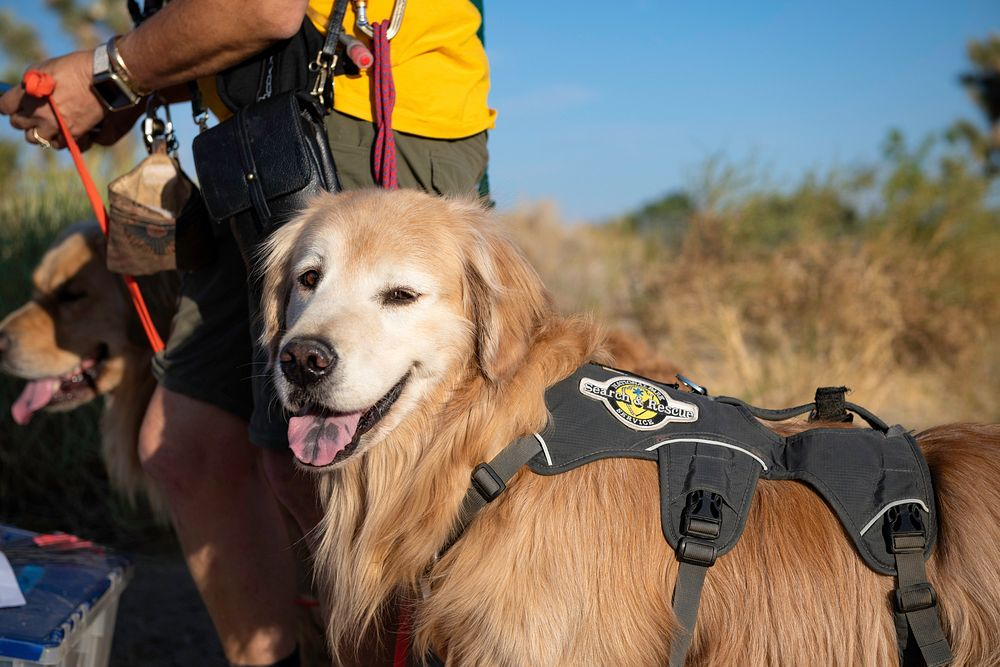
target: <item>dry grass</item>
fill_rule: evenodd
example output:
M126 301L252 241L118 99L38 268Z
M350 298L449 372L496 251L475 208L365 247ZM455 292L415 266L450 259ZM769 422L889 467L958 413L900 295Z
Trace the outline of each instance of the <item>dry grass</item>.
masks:
M879 237L809 235L764 247L741 247L717 240L722 224L716 215L696 212L678 243L671 245L650 235L630 233L619 224L573 225L560 221L550 205L508 213L505 224L543 276L563 311L592 310L605 320L644 335L653 347L715 393L733 394L767 407L782 407L810 400L816 386L845 384L853 389L851 399L882 414L886 419L917 428L948 421L1000 421L1000 346L991 334L1000 324L1000 288L994 263L984 251L973 261L955 249L934 253L925 244L899 240L889 244Z

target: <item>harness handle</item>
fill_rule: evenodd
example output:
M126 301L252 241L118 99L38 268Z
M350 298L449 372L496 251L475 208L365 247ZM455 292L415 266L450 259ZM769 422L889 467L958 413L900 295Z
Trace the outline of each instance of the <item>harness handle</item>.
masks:
M24 74L22 85L27 95L46 101L52 110L70 153L96 217L105 236L108 236L108 215L102 199L85 163L79 147L60 113L52 96L57 84L51 75L35 70L29 70ZM121 274L127 291L152 349L154 353L162 351L165 346L153 322L138 285L133 276Z
M714 399L719 402L745 408L753 416L766 421L784 421L812 411L817 407L815 402L784 409L767 409L754 406L734 397L720 396ZM873 413L865 408L850 402L845 402L844 407L863 418L871 427L884 433L889 430L889 426Z

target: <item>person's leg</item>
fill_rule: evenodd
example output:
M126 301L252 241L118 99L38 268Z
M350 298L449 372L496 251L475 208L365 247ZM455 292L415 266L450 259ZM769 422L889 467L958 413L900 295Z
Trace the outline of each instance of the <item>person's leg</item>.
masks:
M268 491L259 462L260 451L248 442L246 422L220 408L159 387L150 402L140 437L140 454L144 468L165 494L186 561L216 628L229 662L242 665L268 665L293 653L296 639L295 566L288 537L276 500Z
M251 387L253 348L248 328L247 283L243 260L232 236L219 229L216 260L202 269L185 273L178 305L165 351L154 357L153 370L160 384L150 403L140 436L140 454L145 469L163 490L192 575L204 599L229 661L237 664L267 665L292 653L297 638L296 625L294 558L284 520L261 469L259 450L248 441L248 422L254 409Z

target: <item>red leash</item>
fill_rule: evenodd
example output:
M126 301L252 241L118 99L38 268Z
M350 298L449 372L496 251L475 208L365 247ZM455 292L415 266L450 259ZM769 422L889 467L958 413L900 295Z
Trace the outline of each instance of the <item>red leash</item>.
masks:
M372 24L372 39L375 62L373 75L375 116L377 132L374 150L374 173L376 182L384 189L398 189L395 143L392 127L392 117L396 96L394 82L391 70L390 47L387 32L390 22L386 20Z
M22 85L27 95L46 100L53 112L84 186L89 200L103 232L107 237L108 231L108 215L99 192L89 173L80 150L64 121L52 97L55 87L55 80L48 74L29 69L24 75ZM137 283L131 275L121 275L154 354L163 351L164 344L156 329Z

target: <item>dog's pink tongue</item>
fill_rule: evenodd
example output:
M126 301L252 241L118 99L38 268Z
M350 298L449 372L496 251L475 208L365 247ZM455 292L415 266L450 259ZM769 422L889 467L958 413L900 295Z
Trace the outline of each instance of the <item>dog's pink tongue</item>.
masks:
M17 424L22 425L29 423L34 413L48 405L59 385L59 381L51 378L29 381L24 389L10 409L14 420Z
M324 417L307 415L292 417L289 421L288 433L289 445L297 459L304 463L315 466L324 466L332 463L337 454L351 442L357 429L363 411Z

